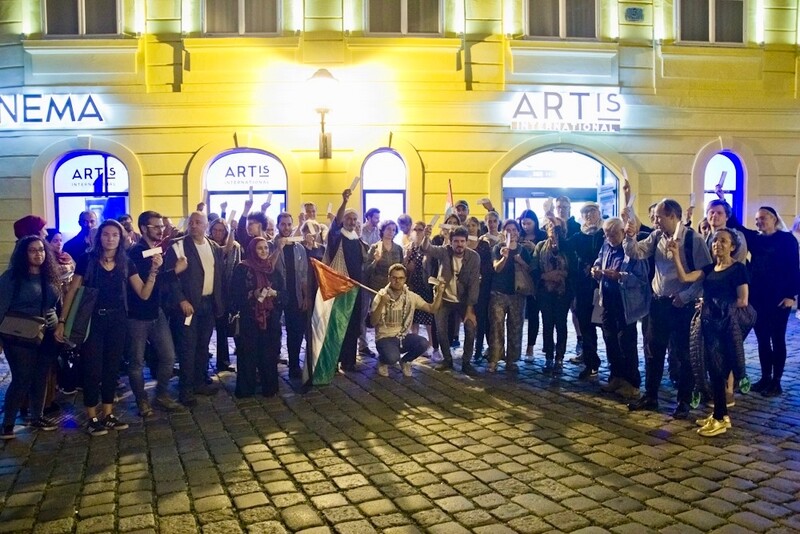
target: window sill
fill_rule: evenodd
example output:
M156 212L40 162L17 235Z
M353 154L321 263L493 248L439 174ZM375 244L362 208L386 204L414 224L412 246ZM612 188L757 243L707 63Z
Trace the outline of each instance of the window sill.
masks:
M187 50L191 50L237 48L298 48L300 43L300 36L294 36L285 37L281 36L271 36L261 35L255 36L225 35L216 34L199 37L187 37L182 40Z
M395 48L400 47L409 48L456 49L460 49L463 41L459 38L437 37L424 37L395 34L388 34L379 37L373 34L365 37L351 37L346 41L349 48L361 48L365 49L374 48Z

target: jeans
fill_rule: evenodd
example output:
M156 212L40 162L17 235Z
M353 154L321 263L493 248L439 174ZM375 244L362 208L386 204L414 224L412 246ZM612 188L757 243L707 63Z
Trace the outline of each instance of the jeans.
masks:
M621 378L637 389L641 384L641 377L638 366L638 353L637 344L638 336L637 323L627 324L625 317L621 294L618 289L604 292L603 299L602 331L606 346L611 378Z
M84 406L88 408L95 407L99 400L104 404L113 404L118 379L121 360L124 352L127 324L126 313L124 309L109 310L96 309L92 317L89 337L81 348L81 354L84 389Z
M694 305L690 303L680 308L673 306L671 297L663 298L655 296L651 303L646 340L649 347L650 357L646 359L646 375L645 379L646 395L652 399L657 399L658 393L663 376L666 352L668 347L673 353L679 365L679 369L677 385L677 401L682 402L690 402L693 385L693 378L691 364L689 358L689 345L690 325L694 310Z
M387 337L376 340L376 347L381 364L394 365L399 361L410 362L425 353L429 345L428 341L422 336L411 333L407 333L403 338L393 337Z
M592 316L594 308L594 289L586 287L578 290L576 294L576 311L582 338L582 355L587 369L599 369L600 363L600 359L597 351L598 339L596 325L592 323Z
M299 367L299 356L303 339L308 328L308 312L300 310L294 298L289 301L284 309L284 314L287 344L288 360L290 368Z
M229 335L229 317L227 312L215 320L216 338L216 364L217 370L222 370L230 365L230 358L228 342Z
M540 290L537 296L541 311L542 319L542 327L543 349L546 359L550 360L555 356L558 361L562 360L566 351L567 335L567 316L572 298L567 294L559 294L555 292ZM556 334L556 340L554 343L554 329Z
M791 308L779 308L776 303L765 304L754 300L753 305L757 313L757 318L754 328L757 339L762 378L767 379L781 380L787 356L786 339L786 330Z
M521 353L523 314L523 307L525 303L525 297L517 294L506 294L494 291L490 295L490 319L492 326L490 332L489 355L489 362L496 363L501 360L505 349L505 359L508 364L519 360ZM506 330L508 338L508 344L506 348Z
M128 319L128 351L129 361L128 374L131 388L137 401L147 399L144 388L144 382L143 371L145 363L146 344L149 342L157 357L157 378L156 397L162 396L167 394L169 382L172 376L175 359L175 350L168 321L163 311L159 310L159 317L154 320L146 320Z
M172 319L174 327L175 339L180 366L180 395L182 400L188 400L193 397L195 388L204 385L207 376L208 362L208 350L215 322L213 307L213 297L203 297L200 303L195 307L190 326L185 325L185 317L181 314L175 315Z
M7 338L3 339L4 350L11 372L11 382L5 395L3 426L9 426L13 425L23 400L29 393L30 397L30 415L34 419L42 416L45 397L45 392L48 372L56 354L56 345L52 330L47 330L40 346L29 346L15 343Z
M525 317L528 321L528 331L527 346L535 346L540 327L539 315L540 311L538 302L536 296L527 296L525 299Z
M452 362L452 356L448 333L455 327L456 331L458 327L463 322L463 318L466 311L466 306L458 303L443 301L439 310L435 315L435 319L440 345L440 349L445 362ZM464 322L465 337L463 347L462 363L468 365L473 355L475 337L476 325Z

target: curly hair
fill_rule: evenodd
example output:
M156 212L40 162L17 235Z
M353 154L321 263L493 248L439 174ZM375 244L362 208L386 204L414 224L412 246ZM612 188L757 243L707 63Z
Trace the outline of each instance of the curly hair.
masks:
M389 219L379 222L378 229L380 237L383 238L385 230L390 226L395 226L395 235L398 231L397 223L393 220Z
M52 249L45 240L38 236L31 235L24 237L18 241L12 254L9 265L12 280L19 281L24 277L28 276L30 268L27 251L31 243L36 242L40 242L44 248L45 257L44 262L40 268L40 275L43 283L51 286L56 291L56 295L61 293L61 283L58 269Z

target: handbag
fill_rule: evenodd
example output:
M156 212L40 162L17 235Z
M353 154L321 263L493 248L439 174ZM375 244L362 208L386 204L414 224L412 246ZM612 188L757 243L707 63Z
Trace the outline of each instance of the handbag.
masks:
M80 286L77 291L65 323L64 332L64 336L72 346L79 346L83 344L88 337L90 332L92 314L96 304L99 291L97 288Z
M12 311L8 311L0 324L0 335L14 343L30 346L39 346L43 340L46 322L43 316L46 296L46 287L43 279L41 285L42 296L41 299L41 316L33 316ZM19 290L19 284L15 284L11 300L13 302L17 295Z
M33 316L11 312L7 312L0 326L0 335L14 343L32 346L36 346L40 345L44 337L44 333L46 322L43 317Z
M514 265L514 273L515 293L519 295L530 296L535 296L535 287L531 276L529 270L518 265Z

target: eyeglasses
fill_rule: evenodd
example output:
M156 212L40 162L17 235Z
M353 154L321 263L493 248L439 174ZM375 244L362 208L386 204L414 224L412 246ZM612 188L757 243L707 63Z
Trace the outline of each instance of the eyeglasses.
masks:
M390 280L395 281L402 281L406 280L406 277L404 276L389 276Z
M164 229L165 227L165 225L147 225L147 228L158 229Z

